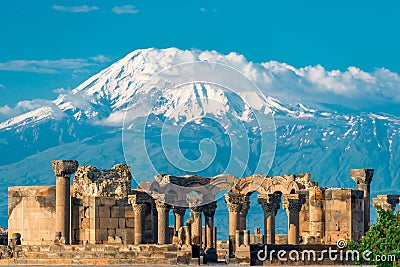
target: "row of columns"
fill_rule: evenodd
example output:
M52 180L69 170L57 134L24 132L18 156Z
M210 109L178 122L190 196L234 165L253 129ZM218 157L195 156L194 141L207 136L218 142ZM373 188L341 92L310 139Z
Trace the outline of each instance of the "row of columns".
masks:
M154 195L156 199L154 200L149 197L145 198L141 198L136 195L129 195L129 202L132 206L134 214L134 223L135 229L134 244L139 244L143 243L143 234L145 218L151 211L153 217L153 234L155 235L154 242L160 244L167 244L169 241L169 213L172 208L175 220L174 227L175 232L178 232L179 228L184 227L184 217L187 207L175 206L167 204L166 195L162 194ZM190 216L191 244L200 247L204 245L204 249L211 248L215 248L214 240L214 217L217 206L215 201L205 205L200 205L201 201L201 195L187 195L187 202L191 211ZM202 216L203 212L205 216L205 244L202 243Z
M250 205L249 197L244 195L229 193L231 194L225 194L225 200L229 213L229 251L230 257L233 257L236 245L236 231L241 230L246 230L246 218ZM266 244L275 244L275 219L277 212L280 207L281 198L281 194L260 194L258 197L258 201L264 213L264 233L266 237ZM305 197L303 195L295 194L289 194L283 196L283 208L285 208L288 216L288 244L299 244L299 213L305 201Z

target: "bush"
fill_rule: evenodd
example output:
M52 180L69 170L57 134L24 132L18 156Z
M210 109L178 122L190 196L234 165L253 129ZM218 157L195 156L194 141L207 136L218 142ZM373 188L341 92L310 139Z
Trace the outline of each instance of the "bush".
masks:
M361 240L357 242L349 242L348 249L360 251L360 261L354 263L361 264L374 264L378 266L400 266L400 212L394 212L385 210L380 207L377 207L378 217L377 222L371 225L369 230ZM396 261L380 261L384 256L394 255ZM368 256L372 261L366 262L361 255L367 250L371 252Z

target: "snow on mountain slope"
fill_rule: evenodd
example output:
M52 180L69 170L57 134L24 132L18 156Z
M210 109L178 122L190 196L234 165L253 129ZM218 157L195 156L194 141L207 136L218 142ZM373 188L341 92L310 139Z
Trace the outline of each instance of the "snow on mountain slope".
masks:
M0 129L10 130L12 126L16 126L17 125L21 127L33 125L38 124L51 119L57 120L63 117L64 114L59 110L56 109L58 108L46 107L42 107L35 110L26 113L15 117L8 120L4 122L0 123Z
M393 180L380 183L381 190L392 188L394 181L399 183L399 148L400 120L398 114L400 100L398 96L400 76L385 69L378 69L368 74L352 66L346 71L327 71L321 65L296 68L287 64L273 61L259 64L247 61L245 57L236 53L222 54L215 51L181 50L175 48L163 49L150 48L133 51L120 60L93 76L71 91L63 91L55 100L44 102L40 107L0 123L0 149L5 156L0 157L0 165L7 166L33 155L69 144L78 143L108 131L120 129L126 110L131 106L136 116L146 116L148 110L184 122L197 116L211 114L217 117L228 112L243 122L252 120L252 110L240 99L251 100L250 108L261 110L261 114L273 113L277 128L277 151L272 173L312 171L316 175L340 183L350 167L376 167L378 173ZM156 74L175 65L196 61L226 64L254 81L261 91L243 93L238 97L215 86L200 81L195 83L184 85L184 90L170 90L162 91L145 85ZM10 168L4 167L1 174L9 177L19 175L10 173ZM92 148L87 148L88 154L97 152L95 143ZM159 98L156 107L147 107L155 99ZM82 147L76 146L74 153L78 155ZM121 158L116 155L103 155L107 158ZM35 169L24 160L27 169ZM229 76L233 84L238 77ZM374 105L383 110L373 110Z
M356 110L367 105L367 98L372 99L375 103L380 104L399 101L395 93L400 87L400 76L385 69L378 69L373 73L367 73L353 67L344 72L336 71L326 71L322 66L308 67L298 69L285 63L281 63L273 61L259 64L247 61L243 56L235 53L224 55L214 51L186 50L180 50L176 48L162 49L147 49L135 50L123 58L87 80L73 90L61 93L52 103L73 120L103 123L114 122L118 112L122 112L129 104L146 98L151 93L148 87L144 86L152 76L175 65L190 62L213 62L227 65L238 70L256 83L267 99L263 99L261 105L266 104L275 112L296 117L313 116L316 111L331 111L336 110L322 103L332 103ZM40 122L34 118L40 117L42 121L53 116L49 110L57 111L52 105L44 109L38 109L32 113L24 114L26 120L36 124ZM29 126L14 118L0 124L0 130L5 129L10 130L14 127ZM350 101L343 101L343 97L348 99ZM248 99L254 99L251 95ZM233 82L236 77L232 77Z

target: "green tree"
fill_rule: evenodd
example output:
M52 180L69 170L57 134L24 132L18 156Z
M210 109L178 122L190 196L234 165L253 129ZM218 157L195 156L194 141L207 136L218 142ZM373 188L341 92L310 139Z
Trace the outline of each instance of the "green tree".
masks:
M348 249L359 251L360 259L356 264L374 264L378 266L400 266L400 212L394 212L385 210L380 207L377 207L378 217L377 222L371 225L369 230L361 240L357 242L349 242ZM366 262L361 255L367 251L371 252L366 254L371 261ZM394 255L395 259L394 261L389 258L390 255ZM385 257L387 261L382 261Z

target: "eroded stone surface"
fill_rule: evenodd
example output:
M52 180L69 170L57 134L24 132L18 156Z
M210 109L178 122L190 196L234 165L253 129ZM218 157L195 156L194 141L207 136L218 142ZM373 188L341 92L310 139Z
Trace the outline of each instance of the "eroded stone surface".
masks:
M101 171L93 166L79 166L75 175L73 183L74 188L73 197L79 198L91 196L97 196L114 197L118 199L121 199L127 196L131 191L131 187L132 177L128 166L124 164L119 164L110 169Z

